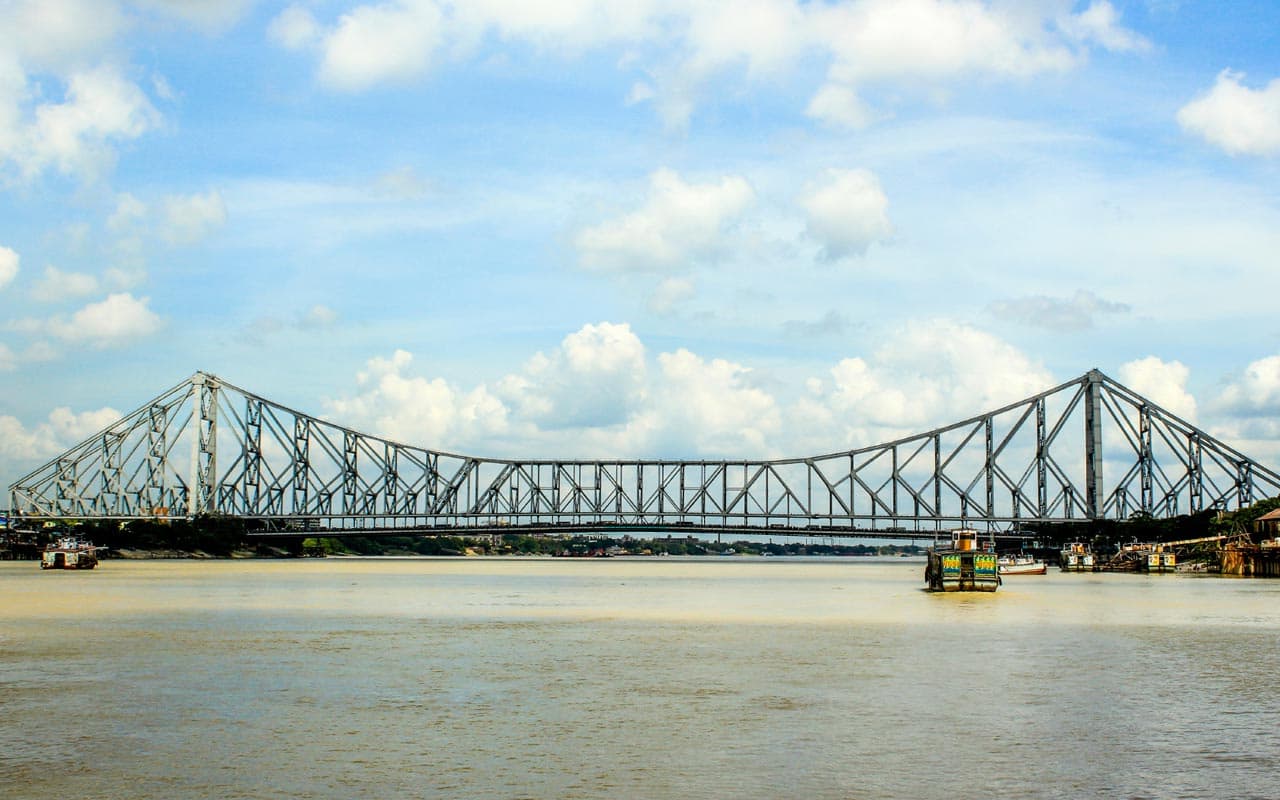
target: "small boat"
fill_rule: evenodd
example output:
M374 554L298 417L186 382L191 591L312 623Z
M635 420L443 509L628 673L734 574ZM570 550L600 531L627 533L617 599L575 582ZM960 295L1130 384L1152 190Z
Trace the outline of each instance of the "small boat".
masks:
M998 560L998 566L1000 575L1046 575L1047 569L1045 562L1032 556L1024 555L1010 555L1001 556Z
M953 530L950 548L930 548L924 579L929 590L946 592L963 591L995 592L1001 583L996 554L980 546L977 531L970 529Z
M60 537L52 544L48 545L42 554L41 569L92 569L98 565L97 551L107 549L96 546L75 536Z
M1077 541L1065 545L1060 554L1059 564L1062 571L1095 571L1097 567L1097 562L1088 544Z

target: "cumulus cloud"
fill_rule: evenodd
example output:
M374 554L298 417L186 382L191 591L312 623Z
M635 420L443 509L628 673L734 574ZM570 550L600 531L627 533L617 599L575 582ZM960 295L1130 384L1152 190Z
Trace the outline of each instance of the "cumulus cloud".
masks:
M805 111L806 115L836 127L856 131L864 129L875 120L876 116L859 97L853 88L829 82L821 88L810 101Z
M114 409L106 407L93 411L75 413L63 406L51 411L47 419L28 428L13 416L0 416L0 458L27 461L51 458L65 451L76 444L120 419L122 415Z
M0 7L0 50L6 50L36 69L63 70L79 66L102 55L111 41L123 31L126 21L117 3L110 0L17 0Z
M32 289L32 297L41 302L51 303L83 297L94 293L98 288L98 279L86 273L64 272L52 266L47 266L42 277Z
M1232 380L1222 391L1214 403L1216 409L1230 415L1244 417L1267 416L1280 418L1280 355L1262 358L1249 364L1240 376Z
M1181 108L1177 114L1177 120L1184 131L1197 135L1231 155L1273 155L1280 151L1280 78L1274 79L1262 89L1252 89L1242 84L1243 74L1224 69L1218 76L1212 89Z
M820 244L823 258L830 260L863 255L873 242L884 241L893 231L887 214L888 200L875 175L866 170L834 170L828 170L821 182L810 187L801 201L808 214L807 229L810 236Z
M321 81L338 90L359 91L386 81L402 81L420 76L426 72L441 41L442 12L431 0L399 0L388 4L359 6L342 16L334 29L325 35L321 44L323 55L320 71Z
M161 230L162 237L174 244L189 244L199 241L225 224L227 217L226 205L220 193L216 189L203 194L167 196L162 202L164 226Z
M114 153L110 146L111 141L134 139L158 125L160 116L140 88L113 66L103 66L71 74L62 103L43 103L35 108L33 122L22 131L17 145L4 154L20 165L25 177L30 178L50 167L64 174L96 178L113 163Z
M268 28L268 37L274 42L287 49L298 50L308 46L318 41L321 33L320 25L308 9L298 5L291 5L274 18Z
M714 261L724 250L724 236L754 200L754 193L747 181L740 176L725 176L717 182L687 183L674 171L663 168L651 175L649 195L643 206L634 212L580 231L573 240L584 266L606 269L663 271L689 268L699 262Z
M1058 25L1068 37L1080 42L1093 41L1108 50L1117 52L1150 50L1150 41L1135 33L1119 26L1119 15L1109 1L1100 0L1094 2L1081 13L1060 18Z
M197 28L212 32L224 30L240 20L257 0L132 0L133 4L183 21Z
M811 377L801 398L785 394L790 383L746 363L698 354L684 347L652 355L627 325L603 322L586 326L564 338L554 350L536 354L524 367L489 385L466 390L440 379L412 375L412 356L404 351L372 360L358 377L356 394L327 405L333 417L344 424L381 433L410 443L499 456L628 457L763 457L810 454L881 442L977 414L1039 392L1058 383L1040 366L1007 342L968 326L936 320L909 326L885 338L891 342L870 355L844 358L821 377Z
M646 368L645 348L628 324L601 323L587 325L564 338L557 349L548 354L539 353L526 364L523 373L506 377L498 386L498 394L523 417L546 429L573 427L605 427L623 423L643 396Z
M495 0L450 4L429 0L393 0L358 5L327 27L296 4L282 12L271 25L271 40L294 51L315 43L320 55L319 78L334 89L359 92L385 82L415 79L427 73L435 60L471 58L488 40L513 49L528 45L539 57L570 58L589 50L613 47L623 53L618 63L644 71L646 78L633 84L627 102L651 101L669 129L683 129L710 80L735 73L752 82L775 79L814 57L829 63L828 85L816 93L807 112L816 119L856 129L873 117L857 98L857 87L881 80L952 82L957 75L978 74L1019 77L1069 69L1081 62L1091 45L1118 51L1146 49L1146 40L1123 27L1112 4L1099 0L1078 13L1058 13L1061 4L990 4L952 0L866 0L843 4L807 3L800 0L742 0L729 13L718 3L672 4L663 0L611 3L577 0L532 4Z
M373 358L358 376L359 393L354 397L332 400L327 403L328 411L345 425L369 425L368 430L395 440L413 444L447 448L470 442L484 441L489 435L506 430L506 408L483 385L470 391L461 390L438 378L431 380L406 374L413 360L412 354L398 349L390 358Z
M99 302L88 304L74 313L69 320L51 325L55 335L66 341L74 343L84 343L96 348L108 348L154 334L162 327L162 320L148 308L149 298L135 298L131 293L115 293Z
M1190 370L1178 360L1167 362L1155 356L1151 356L1123 364L1119 369L1118 380L1130 389L1178 417L1194 424L1197 418L1197 402L1187 388Z
M1029 296L992 303L991 311L997 316L1035 327L1064 332L1080 331L1093 328L1099 316L1127 314L1131 309L1129 305L1106 300L1087 290L1077 290L1071 298L1062 298L1039 295Z
M0 246L0 289L2 289L15 278L19 270L20 257L17 252L7 247Z

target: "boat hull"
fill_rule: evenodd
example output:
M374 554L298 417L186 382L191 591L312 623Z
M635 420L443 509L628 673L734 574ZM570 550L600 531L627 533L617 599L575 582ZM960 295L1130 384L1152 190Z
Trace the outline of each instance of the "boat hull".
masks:
M934 551L929 553L925 574L926 585L931 591L950 592L973 591L984 592L995 592L1001 584L996 554L987 552L975 551Z
M1041 561L1029 563L999 564L999 575L1043 575L1047 573L1047 567L1045 563Z

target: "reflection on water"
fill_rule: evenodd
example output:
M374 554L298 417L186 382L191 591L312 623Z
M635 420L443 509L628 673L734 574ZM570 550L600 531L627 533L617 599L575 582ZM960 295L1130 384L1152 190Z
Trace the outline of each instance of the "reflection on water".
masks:
M215 797L722 798L944 798L972 780L1005 797L1272 797L1280 705L1280 582L1177 576L1055 574L1010 578L996 594L937 595L922 591L922 560L662 559L510 559L107 562L91 573L42 573L33 563L0 563L0 797Z

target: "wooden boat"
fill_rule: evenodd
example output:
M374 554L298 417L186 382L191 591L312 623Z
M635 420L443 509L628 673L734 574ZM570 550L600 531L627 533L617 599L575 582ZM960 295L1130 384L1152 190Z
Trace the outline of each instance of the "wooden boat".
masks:
M1065 545L1060 554L1059 567L1064 571L1095 571L1097 567L1096 559L1088 544L1077 541Z
M952 543L946 548L933 548L929 549L924 581L930 590L947 592L962 591L977 591L994 592L1001 584L996 554L980 546L977 531L970 529L959 529L952 531Z
M41 555L41 569L92 569L98 565L97 551L104 549L74 536L59 537L53 544L48 545Z
M1022 555L1006 555L998 558L998 566L1000 575L1044 575L1048 571L1045 562L1032 556Z

